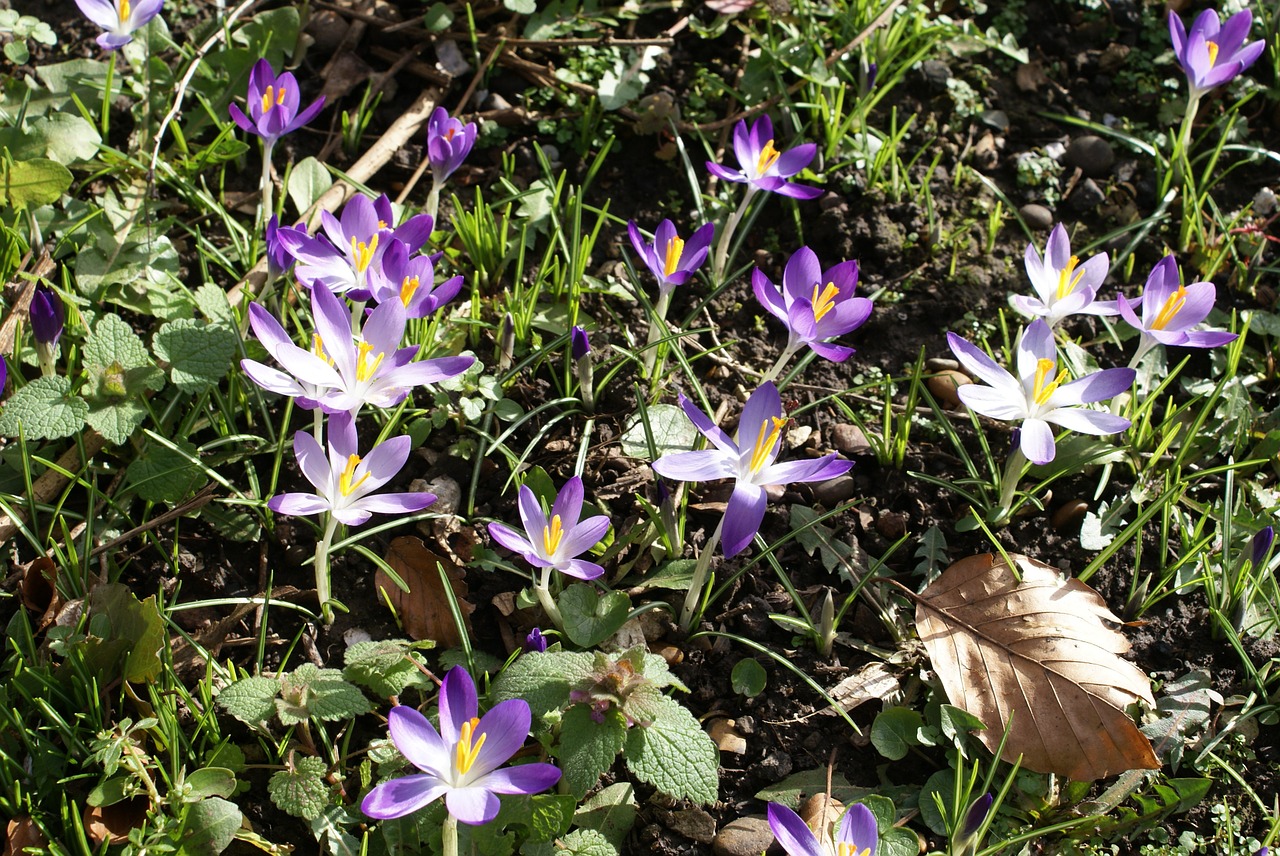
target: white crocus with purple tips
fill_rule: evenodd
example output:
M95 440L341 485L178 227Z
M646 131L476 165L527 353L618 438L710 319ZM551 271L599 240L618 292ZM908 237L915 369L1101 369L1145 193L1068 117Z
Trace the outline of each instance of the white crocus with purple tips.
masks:
M594 579L604 573L604 567L577 557L599 543L611 525L607 516L599 515L580 520L584 496L583 480L576 476L567 481L556 497L549 514L545 513L532 490L523 484L518 490L518 503L523 532L497 522L489 524L489 532L496 542L518 554L535 567L553 569L582 580Z
M1131 368L1106 369L1066 383L1066 372L1057 370L1057 356L1052 331L1043 320L1036 320L1026 328L1017 347L1017 378L1008 372L977 347L953 333L947 333L950 348L965 368L990 386L964 385L956 390L961 400L975 412L995 419L1020 423L1020 450L1027 459L1038 465L1052 462L1056 452L1051 424L1090 435L1115 434L1130 427L1129 419L1082 406L1111 398L1129 388L1136 374Z
M1120 316L1141 333L1141 341L1129 366L1136 366L1145 354L1158 344L1197 348L1212 348L1227 344L1238 338L1237 334L1219 330L1190 330L1204 321L1216 302L1216 287L1210 282L1182 283L1179 268L1173 256L1166 256L1156 264L1148 278L1141 297L1132 302L1121 296L1118 301Z
M878 827L873 813L861 803L852 805L842 819L835 836L834 846L829 836L824 833L820 839L793 810L781 804L772 802L768 804L767 816L771 831L788 856L874 856L878 842Z
M144 26L161 11L163 0L101 0L76 0L76 4L89 20L106 30L96 38L97 42L104 50L114 51L131 42L135 32Z
M1054 327L1069 315L1088 314L1108 316L1116 315L1119 311L1114 301L1096 301L1096 294L1106 277L1109 269L1109 260L1106 254L1096 254L1083 263L1071 251L1069 238L1062 224L1057 224L1051 232L1042 257L1033 244L1028 244L1025 256L1025 267L1036 296L1015 295L1012 299L1013 306L1024 315L1043 318L1050 327Z

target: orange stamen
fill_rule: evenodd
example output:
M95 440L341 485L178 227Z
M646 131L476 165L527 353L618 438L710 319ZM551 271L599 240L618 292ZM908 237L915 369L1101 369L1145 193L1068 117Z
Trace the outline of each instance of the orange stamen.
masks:
M1215 65L1219 50L1219 45L1213 41L1207 41L1206 46L1211 67Z
M375 233L367 244L359 241L352 235L351 242L351 254L356 274L363 274L372 262L379 242L379 235Z
M118 12L119 18L122 24L126 22L130 16L131 10L130 0L118 0Z
M682 254L685 242L677 236L672 238L668 241L665 249L664 266L664 276L669 277L677 271Z
M418 276L405 276L400 291L400 298L403 304L407 307L416 291L420 285L420 280Z
M757 169L757 175L763 176L768 169L774 165L780 156L780 152L774 147L774 142L771 138L763 147L758 158Z

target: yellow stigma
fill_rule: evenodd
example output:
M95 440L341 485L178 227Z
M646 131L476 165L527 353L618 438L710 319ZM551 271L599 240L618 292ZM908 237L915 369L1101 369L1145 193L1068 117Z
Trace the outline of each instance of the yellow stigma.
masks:
M420 280L418 276L405 276L400 291L400 298L402 303L407 307L416 291L420 285Z
M351 239L351 254L356 274L363 274L372 262L378 246L379 235L375 233L370 239L368 243L358 241L354 235Z
M356 378L359 383L369 380L376 372L385 356L384 352L379 352L374 359L370 360L370 355L374 347L370 343L362 341L357 346Z
M1037 363L1033 386L1033 400L1038 405L1044 405L1058 387L1067 377L1067 370L1062 370L1053 380L1046 382L1055 365L1055 361L1048 359L1039 359Z
M1151 329L1163 330L1167 324L1171 322L1185 304L1187 295L1185 285L1180 283L1176 292L1169 295L1151 325Z
M119 18L122 24L128 20L131 12L130 0L118 0L118 12Z
M1213 41L1208 41L1206 44L1206 48L1208 52L1210 67L1214 66L1219 52L1219 45ZM127 0L122 0L122 2L127 2Z
M664 276L669 277L677 271L685 244L685 242L677 236L672 238L668 241L665 249L664 270Z
M481 733L478 738L473 741L475 730L479 724L479 718L472 718L461 726L459 739L456 751L456 766L459 772L463 774L468 772L476 760L487 737L487 733Z
M870 848L865 848L858 850L856 844L845 842L839 842L837 845L837 856L869 856L870 852Z
M1060 273L1056 296L1060 300L1071 294L1082 279L1084 271L1082 267L1078 272L1076 268L1079 262L1079 258L1073 255Z
M758 472L772 456L772 451L787 420L771 416L763 421L756 439L749 465L752 473ZM769 427L772 421L772 428Z
M352 480L356 470L362 460L357 454L350 454L344 469L339 478L339 488L342 496L349 496L371 475L367 472L353 483Z
M764 175L768 169L774 165L780 156L780 152L774 147L774 142L771 138L764 146L759 155L757 166L757 175L760 176Z
M820 285L815 283L811 300L815 322L821 321L824 316L834 308L835 298L839 296L839 289L830 281L820 293Z
M555 554L562 540L564 532L562 526L562 521L560 515L554 515L551 519L549 525L544 526L543 537L543 543L546 556L550 557Z

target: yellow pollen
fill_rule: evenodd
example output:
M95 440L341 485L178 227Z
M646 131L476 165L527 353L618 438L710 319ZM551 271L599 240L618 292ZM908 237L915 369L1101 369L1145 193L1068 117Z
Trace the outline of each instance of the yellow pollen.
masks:
M780 152L774 147L774 142L771 138L765 145L761 151L758 159L757 168L757 175L763 176L768 169L774 165L780 156Z
M270 111L273 105L273 87L269 85L263 93L261 100L261 110L264 114ZM129 0L123 0L121 1L127 3Z
M357 345L357 353L356 378L358 382L365 382L374 375L384 358L386 354L380 351L372 361L368 358L374 347L369 343L362 341Z
M1072 255L1066 266L1060 273L1056 296L1060 300L1071 294L1082 279L1084 271L1081 267L1077 272L1076 268L1079 262L1079 257Z
M378 245L379 237L375 232L368 243L358 241L354 235L351 239L351 254L356 274L363 274L372 262Z
M403 278L400 294L400 298L403 304L407 307L413 296L420 285L420 281L418 276L407 276Z
M313 335L313 343L312 352L318 357L322 359L327 363L333 365L333 360L326 352L321 336L317 333Z
M1185 303L1187 295L1185 285L1180 283L1176 292L1172 293L1166 300L1151 325L1151 329L1163 330L1167 324L1171 322L1181 309Z
M550 556L554 555L560 544L564 533L562 526L562 521L560 515L554 515L548 525L544 527L543 538L543 543L546 556Z
M131 13L130 0L118 0L118 13L121 23L123 23L127 21Z
M461 726L459 739L456 751L456 765L459 772L463 774L468 772L476 760L487 737L487 733L481 733L477 739L473 741L475 730L479 724L479 718L472 718Z
M837 845L837 856L869 856L870 852L870 848L864 848L859 851L854 844L846 842L839 842Z
M378 223L378 231L386 230L390 227L385 220L380 219Z
M824 316L834 308L836 298L839 294L839 289L830 281L821 292L819 284L815 283L811 300L815 322L821 321Z
M787 420L771 416L763 421L759 430L750 461L750 472L757 473L771 457L772 450ZM772 428L769 427L772 421Z
M353 483L354 474L362 459L357 454L350 454L344 469L339 478L339 489L343 496L349 496L371 475L367 472Z
M672 237L667 243L665 251L664 268L664 277L670 277L678 268L685 242L678 237Z
M1206 46L1211 67L1215 65L1219 50L1219 45L1213 41L1207 41ZM127 2L127 0L122 0L122 2Z
M1048 359L1038 359L1033 386L1033 400L1038 405L1044 405L1067 376L1067 372L1064 368L1052 381L1046 382L1055 365L1055 361Z

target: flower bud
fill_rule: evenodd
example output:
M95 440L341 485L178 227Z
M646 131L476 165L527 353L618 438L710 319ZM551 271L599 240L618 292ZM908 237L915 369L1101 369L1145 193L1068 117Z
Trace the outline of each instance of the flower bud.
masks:
M584 328L580 326L572 326L570 334L571 351L572 357L575 361L581 360L591 352L590 342L587 334Z
M61 298L50 288L40 284L36 289L30 305L30 315L32 330L37 343L52 348L58 341L63 331L65 314Z
M1272 526L1267 526L1257 532L1252 540L1252 553L1251 557L1254 569L1265 563L1270 552L1274 538L1274 530Z
M527 635L523 644L523 649L526 653L539 652L545 652L548 646L547 641L540 628L535 626Z

